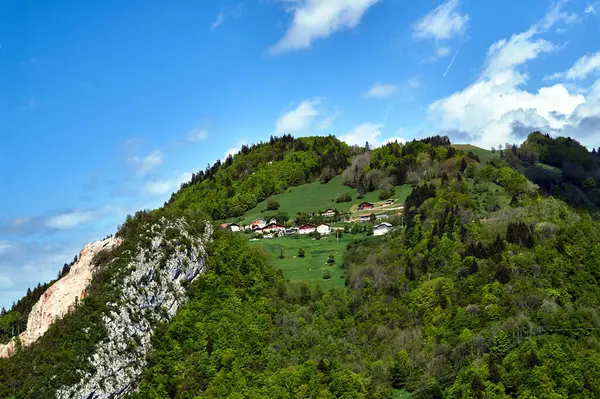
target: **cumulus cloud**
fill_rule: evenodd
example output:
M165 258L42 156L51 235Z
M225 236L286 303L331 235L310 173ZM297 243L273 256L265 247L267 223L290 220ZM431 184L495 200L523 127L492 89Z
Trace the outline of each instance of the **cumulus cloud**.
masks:
M294 109L284 114L277 119L275 129L275 134L295 134L305 132L311 127L315 119L320 114L316 107L320 103L316 100L304 100Z
M285 2L290 4L289 11L293 13L293 21L282 39L269 50L273 53L279 53L292 50L309 49L314 40L327 37L339 30L356 27L368 9L381 0L298 0Z
M527 131L537 129L557 134L569 131L577 138L589 144L594 142L588 129L592 121L588 119L600 113L599 107L600 99L596 99L595 85L590 88L579 87L571 91L562 83L540 88L534 91L523 89L529 78L523 70L527 63L546 53L550 53L557 49L556 45L540 37L560 21L567 23L572 21L571 15L561 11L560 4L550 11L542 20L524 32L516 34L507 39L503 39L491 45L481 74L474 82L465 88L429 105L429 113L443 131L453 131L468 132L473 142L488 148L500 144L522 140Z
M401 137L391 137L383 140L381 139L382 131L385 127L385 124L381 123L382 124L368 122L359 125L347 132L341 135L339 139L350 145L356 145L363 146L367 141L371 148L379 147L388 143L396 141L399 143L404 143L407 141Z
M366 95L370 97L379 98L385 98L390 96L394 94L398 89L396 85L385 83L377 82L367 91Z
M460 4L460 0L449 0L434 9L419 20L413 26L413 37L417 39L447 40L464 33L468 25L470 17L466 14L461 13L459 9ZM446 55L450 52L448 48Z

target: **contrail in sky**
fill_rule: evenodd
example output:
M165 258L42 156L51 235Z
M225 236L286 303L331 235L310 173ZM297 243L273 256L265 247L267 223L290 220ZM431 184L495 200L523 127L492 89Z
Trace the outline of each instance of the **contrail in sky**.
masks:
M460 46L458 49L447 67L443 75L443 77L445 77L452 65L460 51L462 47L463 43L462 42Z

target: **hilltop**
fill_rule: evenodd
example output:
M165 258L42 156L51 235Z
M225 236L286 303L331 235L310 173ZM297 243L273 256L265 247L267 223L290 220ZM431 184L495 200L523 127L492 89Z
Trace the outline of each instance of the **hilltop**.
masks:
M333 137L294 138L289 135L251 146L195 175L162 208L130 215L115 236L121 244L94 256L94 276L80 303L47 329L39 340L26 348L16 344L14 357L0 360L0 397L15 398L82 397L96 398L209 397L331 398L600 397L600 255L598 209L600 156L568 138L554 138L534 131L524 143L488 153L473 147L453 146L446 137L433 137L401 144L391 143L380 148L350 147ZM274 201L292 220L334 206L351 212L358 201L393 198L404 204L399 225L383 236L371 236L367 221L362 229L345 229L341 241L332 235L322 239L283 237L248 242L253 233L231 232L218 227L223 220L249 221ZM349 202L330 201L348 192Z

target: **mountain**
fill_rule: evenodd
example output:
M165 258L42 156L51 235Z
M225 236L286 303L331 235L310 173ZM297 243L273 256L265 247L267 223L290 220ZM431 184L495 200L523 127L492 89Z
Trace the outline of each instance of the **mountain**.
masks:
M35 329L36 342L14 339L12 357L0 359L0 398L192 398L196 397L343 398L484 398L565 397L586 398L600 397L600 226L595 198L599 161L596 151L590 152L570 138L552 138L535 132L520 146L509 145L489 153L471 146L452 145L446 137L433 137L404 144L392 143L380 148L350 147L331 137L294 138L287 136L249 147L193 176L162 208L130 215L113 238L88 246L64 276L41 293L39 302L23 309L28 315L26 338ZM339 228L347 247L333 246L339 236L289 237L248 241L252 233L232 232L218 226L223 219L249 221L263 209L285 201L289 225L323 218L313 211L335 206L338 193L341 201L375 197L403 202L391 233L373 237L373 222L345 222L342 214L328 223ZM285 266L332 246L336 252L326 252L325 281L333 275L344 283L325 290L305 273L289 274ZM302 197L321 194L323 199L312 199L303 212ZM297 255L285 251L284 242L299 248ZM536 170L548 168L555 177L550 179ZM13 310L0 317L0 326L5 325ZM273 253L272 246L280 243L282 251Z

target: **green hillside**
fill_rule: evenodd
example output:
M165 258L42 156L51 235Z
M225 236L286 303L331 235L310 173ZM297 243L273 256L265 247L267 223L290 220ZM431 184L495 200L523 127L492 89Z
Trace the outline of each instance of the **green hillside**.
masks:
M379 202L377 191L368 192L360 199L356 189L344 185L343 180L341 175L335 177L327 183L314 182L295 187L290 187L283 193L275 195L266 200L261 202L255 207L244 214L242 218L235 218L242 224L247 224L258 218L268 218L282 213L287 214L291 219L299 212L305 212L309 213L322 211L328 208L334 208L341 212L349 212L353 206L365 201L376 203ZM402 204L412 189L410 185L395 186L395 193L392 197L398 203ZM350 193L352 200L349 202L336 203L335 198L342 193ZM275 199L280 205L279 210L266 210L268 199Z
M14 357L0 360L0 398L54 398L56 389L79 378L80 370L95 372L88 359L95 343L107 333L101 328L102 312L120 296L112 282L127 273L127 262L152 245L150 225L182 216L191 235L198 236L203 215L244 217L268 197L278 196L281 211L293 212L301 206L302 195L312 196L307 206L322 209L341 188L371 197L396 185L396 196L404 201L403 226L381 237L346 234L338 241L332 236L319 240L291 237L249 241L247 235L216 228L207 250L206 268L186 287L188 300L171 320L155 330L142 375L132 383L128 399L165 398L355 398L359 399L422 398L600 398L600 254L598 213L600 156L572 140L537 134L486 164L453 149L447 137L433 137L372 150L346 147L330 137L305 142L288 137L250 148L185 185L163 209L131 215L118 233L124 240L122 246L101 256L101 268L87 296L77 308L60 320L33 346L19 349ZM165 245L166 252L177 251L185 264L186 245L175 230L166 232L183 245ZM130 315L131 320L165 311L150 307ZM274 186L269 176L296 176ZM129 353L140 345L133 340L122 352ZM298 258L299 248L305 249L305 258ZM241 206L245 194L253 198Z
M469 144L453 144L452 146L456 149L464 152L465 153L471 152L479 158L483 163L488 162L491 160L499 157L499 153L493 153L492 151L485 149Z

